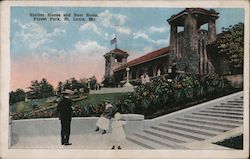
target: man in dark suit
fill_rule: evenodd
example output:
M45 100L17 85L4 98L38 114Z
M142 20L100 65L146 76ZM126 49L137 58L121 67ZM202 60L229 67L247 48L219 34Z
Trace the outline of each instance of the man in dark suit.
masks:
M59 118L61 121L61 144L64 145L71 145L73 144L69 143L70 132L70 128L72 113L72 107L71 107L73 103L71 99L71 94L72 96L73 92L69 90L67 90L63 92L62 91L63 99L58 103L57 110L59 114Z

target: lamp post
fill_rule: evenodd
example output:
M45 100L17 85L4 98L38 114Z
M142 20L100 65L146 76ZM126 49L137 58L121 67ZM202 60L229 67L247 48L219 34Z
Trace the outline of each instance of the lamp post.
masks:
M127 79L125 84L124 85L125 87L129 87L132 86L129 82L129 72L130 68L128 66L126 69L127 75Z
M90 89L90 79L87 80L88 84L88 89Z

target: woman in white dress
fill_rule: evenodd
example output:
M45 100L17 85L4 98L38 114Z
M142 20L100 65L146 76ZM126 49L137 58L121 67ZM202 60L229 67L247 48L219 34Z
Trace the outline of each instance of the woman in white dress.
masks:
M110 122L111 117L112 119L113 111L113 107L109 101L106 101L105 104L106 104L104 112L102 113L100 118L97 120L96 127L97 125L96 131L99 131L99 129L103 129L102 135L103 133L104 135L109 128Z
M112 128L111 139L114 145L113 146L111 149L115 149L115 146L119 146L116 148L121 149L121 143L123 143L126 139L126 137L123 127L127 122L126 121L122 121L120 120L122 116L121 115L119 112L117 112L114 117L116 119L112 122L111 126Z

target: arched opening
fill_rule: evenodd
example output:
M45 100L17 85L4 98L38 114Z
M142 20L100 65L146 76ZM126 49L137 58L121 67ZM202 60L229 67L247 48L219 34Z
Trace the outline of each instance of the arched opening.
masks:
M162 75L166 72L164 72L164 68L163 64L158 64L157 67L157 72L159 68L160 71L160 75Z
M147 70L147 73L149 77L152 77L153 75L153 67L151 66L149 66Z
M134 69L132 72L132 79L136 79L136 71Z
M139 69L137 73L138 76L136 77L140 78L141 76L142 74L143 76L143 72L144 73L142 69Z

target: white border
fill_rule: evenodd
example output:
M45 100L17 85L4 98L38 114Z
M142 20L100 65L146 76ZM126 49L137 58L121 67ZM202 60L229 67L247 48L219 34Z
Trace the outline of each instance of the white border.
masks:
M1 59L1 79L0 92L1 104L0 125L1 123L0 157L7 158L61 158L247 158L249 154L249 87L249 3L247 0L233 1L218 0L216 1L212 0L200 1L199 0L193 1L183 1L185 0L174 1L168 0L170 1L55 1L5 1L1 2ZM197 150L199 151L191 150L125 150L121 151L97 150L90 150L58 149L54 150L42 149L8 149L8 107L8 93L10 89L10 45L9 41L10 29L10 6L53 6L90 7L150 7L182 8L188 7L217 8L245 8L245 38L244 77L244 124L244 150L235 150L231 151L227 150Z

